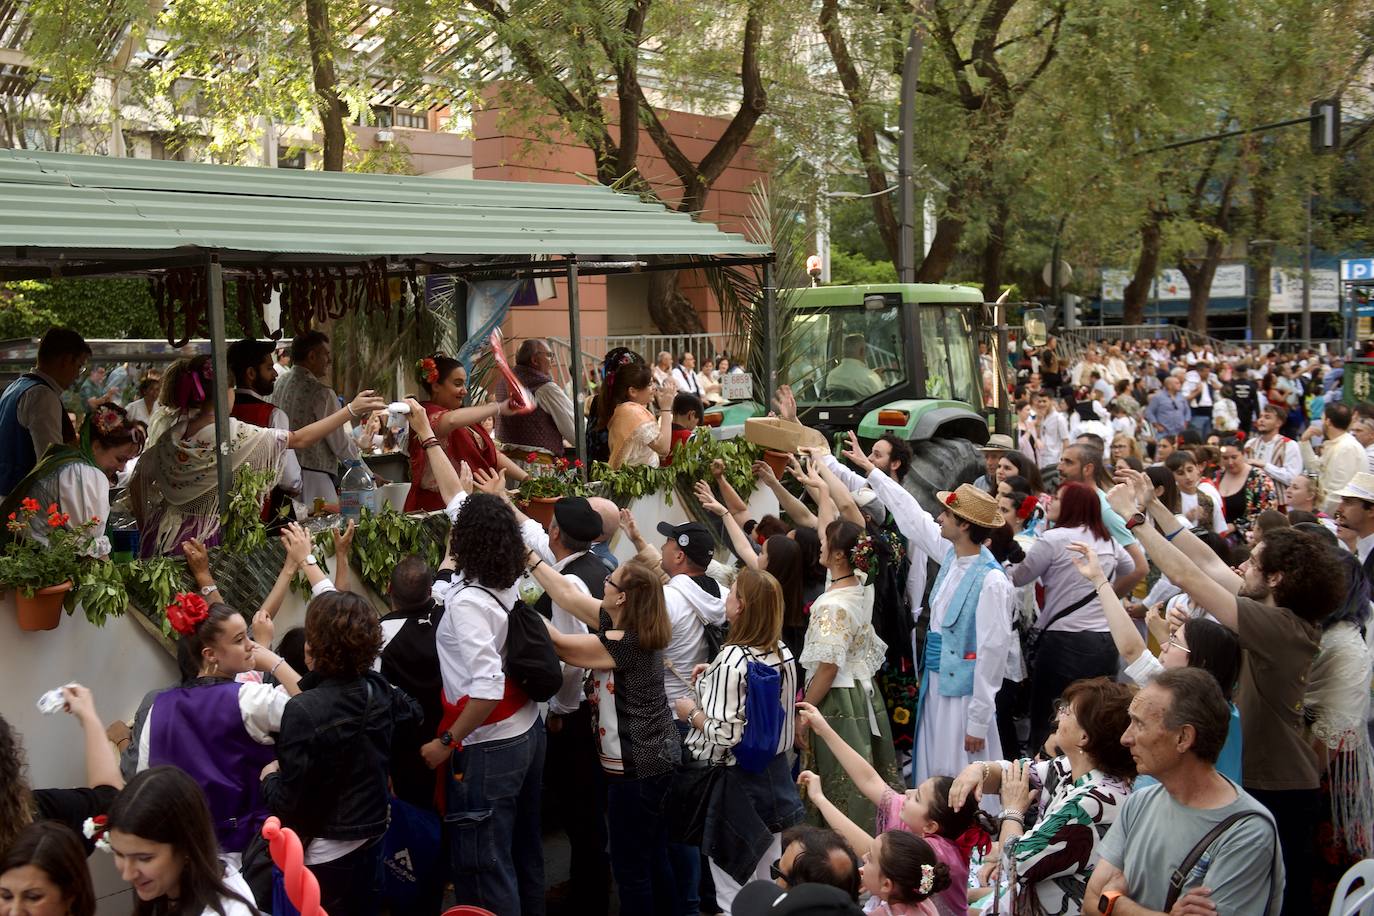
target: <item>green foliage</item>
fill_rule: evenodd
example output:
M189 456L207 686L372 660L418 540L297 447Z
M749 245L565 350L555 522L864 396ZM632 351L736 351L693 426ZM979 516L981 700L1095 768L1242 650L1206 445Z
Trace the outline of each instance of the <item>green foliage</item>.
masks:
M350 568L378 595L386 595L392 573L401 559L412 554L419 555L433 570L442 562L449 525L447 517L442 513L431 516L416 516L399 513L388 505L375 514L364 510L356 529L349 558Z
M56 314L43 306L35 303L31 297L21 288L24 284L0 285L0 339L13 339L39 337L50 327L60 323Z
M163 635L171 635L171 629L164 610L178 592L192 590L192 584L183 559L167 557L154 557L118 565L124 572L124 580L130 601L161 627Z
M587 486L582 480L580 460L569 461L565 458L558 458L553 465L531 467L529 476L518 485L518 498L522 501L538 498L557 498L565 496L587 496Z
M147 281L143 279L105 278L98 279L63 278L43 281L16 281L0 285L0 339L19 337L38 337L51 325L60 325L77 329L88 339L164 339L167 333L160 325ZM235 284L226 286L226 334L232 338L242 334L235 307Z
M759 448L743 439L715 440L706 429L699 429L687 440L679 444L673 453L673 463L670 467L656 468L642 465L628 466L613 471L605 462L595 462L591 474L599 494L623 505L643 496L659 495L671 506L675 490L689 492L696 481L711 479L713 462L719 460L724 463L725 477L744 499L757 487L751 464L759 456Z
M0 586L17 590L27 597L32 597L37 590L76 580L83 560L92 538L91 521L71 527L73 521L54 504L44 509L38 501L27 497L6 523L11 536L0 556ZM46 520L46 544L31 536L30 522L35 519Z
M271 470L257 471L247 464L242 464L236 471L228 503L221 517L223 548L234 553L246 553L264 545L267 539L266 528L261 516L264 499L276 480L276 474Z
M898 278L895 268L890 260L871 261L861 253L850 254L842 250L832 249L831 256L831 271L832 283L839 285L873 284L880 283L896 283Z
M96 626L103 626L107 619L124 615L129 605L129 597L126 577L132 564L121 564L103 560L89 560L81 565L73 592L75 604L80 604L87 619Z

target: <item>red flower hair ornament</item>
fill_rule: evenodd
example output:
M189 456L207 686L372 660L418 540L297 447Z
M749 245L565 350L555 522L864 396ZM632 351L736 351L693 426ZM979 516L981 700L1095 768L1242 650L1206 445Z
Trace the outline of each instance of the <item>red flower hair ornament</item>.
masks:
M172 603L166 607L165 611L170 627L183 636L190 636L194 634L198 625L208 618L208 604L199 594L183 592L176 595Z
M957 493L951 492L945 499L945 505L949 507L955 507L957 500Z
M1039 505L1039 500L1034 495L1028 495L1021 503L1016 512L1017 518L1022 521L1028 520Z

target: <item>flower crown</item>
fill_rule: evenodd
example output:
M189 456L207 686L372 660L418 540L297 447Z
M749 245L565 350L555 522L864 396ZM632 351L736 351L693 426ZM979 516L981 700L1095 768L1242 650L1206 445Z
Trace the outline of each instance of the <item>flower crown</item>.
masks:
M439 375L435 355L422 358L415 363L415 376L416 380L428 385L435 385L439 380Z
M118 431L123 424L124 418L120 413L106 405L97 409L92 416L92 426L101 436L108 436Z
M112 848L108 840L108 833L109 829L107 816L102 814L86 819L83 823L82 830L85 837L92 841L95 848L105 852L111 852Z
M190 636L194 634L198 625L209 617L208 604L201 596L194 593L183 592L176 595L173 601L166 607L165 611L170 627L183 636Z
M850 565L857 572L869 573L872 567L874 556L874 546L872 538L867 534L862 534L850 552Z

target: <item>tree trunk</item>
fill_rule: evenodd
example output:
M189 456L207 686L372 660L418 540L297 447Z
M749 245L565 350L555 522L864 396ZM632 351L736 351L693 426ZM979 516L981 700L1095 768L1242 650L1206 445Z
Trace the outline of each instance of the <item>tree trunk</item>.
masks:
M1206 310L1210 297L1210 289L1218 266L1225 248L1225 242L1219 238L1212 238L1206 243L1204 257L1193 263L1182 259L1178 266L1190 285L1189 298L1188 327L1191 331L1201 334L1207 334L1207 317Z
M985 302L995 302L1000 295L1002 262L1005 251L1005 234L1007 222L1009 218L1009 207L1003 198L997 202L995 217L989 228L989 234L983 250L981 276Z
M324 138L322 168L327 171L342 171L346 142L344 122L345 106L339 95L333 57L333 44L328 0L306 0L307 28L317 109L321 120Z
M679 271L654 271L649 273L649 288L647 302L650 317L660 333L684 333L691 334L704 332L705 328L699 316L689 300L678 289ZM651 358L653 354L643 354L646 358Z
M955 257L964 226L963 220L949 215L937 218L935 235L928 252L922 260L916 275L917 282L926 283L939 282L943 280Z
M1139 325L1144 323L1145 308L1148 301L1150 288L1158 272L1161 243L1161 213L1152 209L1149 216L1140 229L1141 244L1140 253L1134 273L1123 294L1123 325Z
M1249 305L1249 324L1252 340L1259 341L1267 340L1270 336L1269 313L1272 285L1273 249L1267 244L1253 246L1250 252L1249 264L1254 280L1254 288Z

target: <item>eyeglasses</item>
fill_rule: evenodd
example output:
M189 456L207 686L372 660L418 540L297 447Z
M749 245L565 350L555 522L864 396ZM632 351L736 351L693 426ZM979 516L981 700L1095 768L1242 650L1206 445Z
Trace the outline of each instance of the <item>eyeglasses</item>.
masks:
M1171 639L1167 642L1168 646L1190 655L1191 653L1190 649Z
M792 883L790 876L783 872L780 866L781 858L774 860L770 865L770 875L773 880L781 880L790 887Z
M1055 719L1059 718L1068 713L1072 713L1072 705L1067 701L1060 699L1055 701L1053 708L1053 712Z
M623 591L613 580L613 573L606 576L603 582L604 586L609 586L617 589Z

